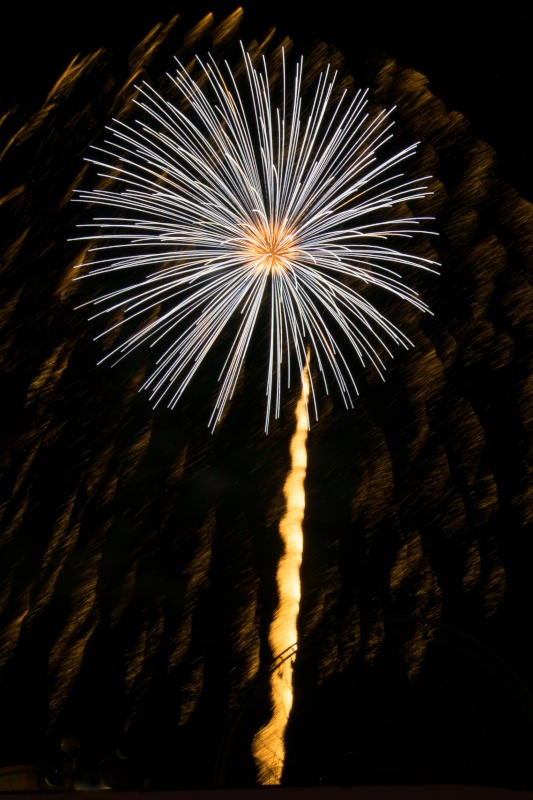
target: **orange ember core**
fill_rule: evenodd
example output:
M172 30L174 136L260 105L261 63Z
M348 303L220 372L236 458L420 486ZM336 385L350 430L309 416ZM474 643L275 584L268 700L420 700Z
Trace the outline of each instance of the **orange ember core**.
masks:
M245 251L246 256L249 260L254 271L265 271L278 274L288 270L297 253L294 234L285 223L269 223L269 225L258 225L253 231L249 231L246 238Z

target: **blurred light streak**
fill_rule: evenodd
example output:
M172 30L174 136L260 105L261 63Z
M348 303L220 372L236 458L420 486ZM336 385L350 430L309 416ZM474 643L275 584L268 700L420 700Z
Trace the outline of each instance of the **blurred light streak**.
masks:
M300 575L303 547L302 523L305 509L305 482L307 463L306 445L309 427L307 400L310 387L307 366L302 372L302 392L296 410L297 427L290 444L291 468L284 487L286 510L280 522L280 533L284 547L284 552L280 559L276 575L279 600L270 629L269 642L273 654L284 654L292 647L296 651L297 635L297 622L301 594ZM280 784L285 755L284 736L293 701L292 678L292 657L276 662L270 678L272 705L272 718L255 736L252 745L252 750L258 771L258 781L262 784Z

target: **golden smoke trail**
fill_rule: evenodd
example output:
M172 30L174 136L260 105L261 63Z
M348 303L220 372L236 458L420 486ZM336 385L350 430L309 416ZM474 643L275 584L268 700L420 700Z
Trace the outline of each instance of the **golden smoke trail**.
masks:
M306 366L302 376L302 393L296 409L296 430L291 441L291 468L285 483L284 490L286 506L285 513L280 522L280 533L285 551L280 559L276 575L279 599L269 633L269 643L273 654L287 656L291 648L295 653L297 640L297 621L301 596L300 575L303 547L302 524L305 506L305 494L304 483L306 475L307 457L306 444L309 426L307 407L309 388L308 370ZM285 755L284 736L293 700L292 677L292 658L284 657L275 665L270 678L270 687L272 702L272 715L270 721L253 738L252 749L258 772L259 784L280 784Z

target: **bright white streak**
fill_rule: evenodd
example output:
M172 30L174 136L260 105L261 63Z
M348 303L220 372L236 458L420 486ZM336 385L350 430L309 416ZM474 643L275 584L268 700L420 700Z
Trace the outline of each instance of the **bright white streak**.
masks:
M265 62L258 70L243 50L247 90L242 95L227 63L224 75L212 59L205 64L197 60L208 82L205 92L180 63L173 81L185 100L186 113L145 84L137 103L145 116L131 125L116 121L101 160L91 159L118 188L79 192L79 200L113 209L113 215L93 220L100 229L88 275L123 274L124 285L95 299L96 316L123 310L123 320L108 327L101 336L128 320L139 320L140 327L105 356L116 361L146 343L160 352L156 366L144 384L155 404L164 399L173 408L215 344L230 332L219 394L209 422L214 429L234 391L266 294L270 294L270 348L266 384L266 431L272 416L280 416L283 369L290 386L292 358L296 359L299 374L307 363L306 349L309 345L328 392L327 374L331 373L348 407L357 391L349 353L353 350L364 365L369 360L381 375L384 365L380 352L392 356L391 345L411 346L408 338L360 293L360 287L370 283L426 312L427 306L400 276L405 267L434 271L437 263L396 249L388 242L420 234L423 218L388 218L390 209L429 195L424 179L405 181L399 167L415 153L415 144L380 161L379 151L391 137L390 111L368 118L366 93L358 91L352 99L332 100L336 78L328 66L320 76L307 114L302 113L303 60L298 63L290 95L283 52L280 108L273 105ZM310 391L316 416L315 388L310 374Z

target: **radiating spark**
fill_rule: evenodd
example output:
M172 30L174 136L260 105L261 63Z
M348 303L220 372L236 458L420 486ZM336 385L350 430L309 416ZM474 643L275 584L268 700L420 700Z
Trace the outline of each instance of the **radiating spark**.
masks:
M301 594L300 571L303 549L303 536L302 525L305 507L305 480L307 464L307 453L306 446L309 423L307 411L307 402L310 385L307 366L302 375L303 381L302 392L296 411L297 427L291 441L291 468L284 487L286 510L280 522L280 530L284 551L278 564L277 575L278 603L269 633L269 643L273 654L284 654L293 646L295 653L297 638L297 622ZM292 664L290 659L286 658L275 665L270 678L270 687L272 702L272 715L270 720L254 737L252 749L258 772L259 784L280 784L285 755L284 736L293 700L292 675Z
M243 49L247 88L242 92L228 64L219 69L212 57L205 63L197 59L205 88L195 81L180 62L173 81L183 100L183 111L144 83L136 102L145 117L130 124L116 120L106 145L92 161L116 187L79 192L78 200L111 209L108 216L96 217L89 227L99 227L93 260L85 275L124 277L121 286L94 299L95 317L123 312L100 336L131 320L140 326L104 356L116 361L147 343L159 353L156 365L144 384L155 404L164 399L173 408L216 343L229 333L230 341L220 375L221 386L209 424L214 428L232 396L260 315L269 316L269 352L266 376L266 431L272 416L279 417L282 383L308 366L306 351L311 351L327 392L331 375L348 407L358 391L351 366L353 351L362 363L371 362L382 376L384 351L392 356L390 345L410 346L410 340L360 292L366 284L381 288L425 312L427 307L414 290L402 282L402 271L413 267L433 271L437 262L393 248L389 240L407 240L422 232L424 218L396 215L390 211L429 194L426 178L406 180L400 167L415 153L416 144L384 157L382 148L392 138L390 110L370 116L366 91L334 100L336 76L329 64L321 74L306 110L302 96L303 59L297 64L291 87L282 50L278 106L272 96L276 89L264 61L258 70ZM309 373L311 402L317 416L313 376Z

